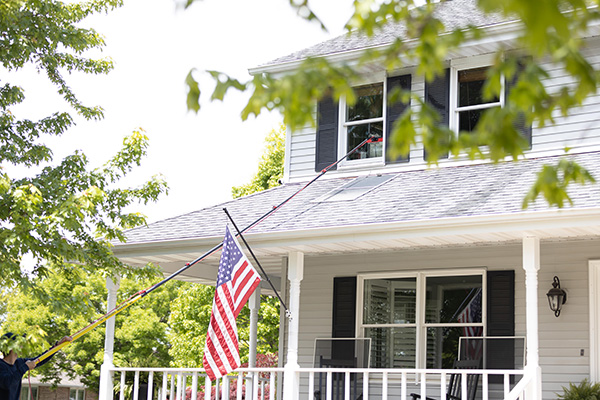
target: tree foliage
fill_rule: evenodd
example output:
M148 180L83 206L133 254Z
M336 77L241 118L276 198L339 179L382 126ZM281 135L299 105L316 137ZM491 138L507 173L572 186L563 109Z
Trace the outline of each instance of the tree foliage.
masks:
M168 336L171 346L169 352L173 367L202 368L202 363L207 330L210 319L215 287L198 284L184 283L179 289L177 295L171 306L171 313L168 321L170 329ZM278 349L279 315L279 303L278 298L262 295L259 312L257 353L264 354L276 354ZM249 347L249 326L250 314L249 307L245 305L236 320L241 361L247 363Z
M409 97L420 106L410 108L394 126L391 152L395 155L408 153L410 146L420 141L425 144L429 164L436 164L440 154L466 155L471 159L490 160L494 162L522 157L528 145L515 130L515 120L521 118L541 126L552 124L557 116L566 116L574 108L582 105L586 98L598 92L599 74L581 53L585 45L583 38L590 33L590 26L599 21L598 1L568 0L547 0L542 3L518 0L477 0L477 6L487 14L498 13L508 18L522 21L515 40L518 50L514 51L499 46L484 89L486 99L499 98L502 90L502 78L515 83L505 107L487 109L472 135L456 135L438 124L440 117L434 109L415 94L398 92L391 96ZM365 51L359 62L331 62L323 58L308 58L293 72L280 76L261 72L245 82L217 71L210 71L217 84L211 100L223 100L229 90L249 92L249 99L241 114L243 120L264 111L277 110L283 115L284 122L292 131L315 123L314 103L329 93L337 100L343 95L350 106L357 100L351 84L358 79L358 70L371 63L384 63L386 70L391 71L407 66L416 66L416 73L431 81L440 74L453 51L472 39L485 40L489 32L475 27L451 30L434 13L437 2L426 0L425 4L412 0L363 1L355 0L353 14L345 26L350 33L371 36L388 23L402 23L406 26L407 40L398 38L387 46ZM566 157L557 164L547 166L540 173L533 189L524 201L525 207L542 193L549 205L560 207L569 202L568 187L571 182L583 184L596 181L586 170ZM548 89L542 82L550 75L540 60L548 60L565 71L575 85L567 83L557 88ZM306 2L289 1L302 17L320 22ZM189 96L200 95L197 90ZM576 177L570 174L578 170Z
M148 141L142 130L135 131L123 141L122 150L100 167L92 169L85 154L78 151L61 160L54 160L52 149L46 144L48 138L61 135L74 124L74 114L89 120L103 118L102 107L84 105L69 86L65 76L72 73L105 74L113 68L112 60L89 58L86 54L103 48L104 42L101 35L92 29L84 27L85 18L95 13L107 12L121 5L121 0L60 1L56 0L7 0L0 2L0 62L6 76L13 77L24 69L33 67L46 76L56 89L57 97L65 102L71 111L58 111L38 120L18 118L15 109L26 101L25 90L3 78L0 84L0 170L0 274L3 286L31 286L33 276L46 276L49 264L55 265L54 271L66 275L70 267L66 262L78 262L80 269L92 272L100 270L112 274L125 272L125 267L110 251L110 240L124 240L122 230L145 223L143 215L130 211L129 205L154 201L167 189L161 177L155 177L139 187L124 187L118 183L132 168L139 166L146 152ZM27 255L36 262L29 271L22 271L22 258ZM15 167L37 167L18 177L12 171Z
M285 152L285 126L281 125L278 130L273 129L265 139L265 149L258 166L258 170L252 179L248 184L232 187L232 197L237 198L281 185L278 181L283 177L283 173Z
M17 289L10 291L5 298L6 313L3 329L27 335L17 350L24 356L36 356L63 336L73 334L106 312L106 280L101 274L87 274L77 265L71 265L70 274L51 273L46 277L35 278L34 282L38 289L48 294L49 301L30 296L27 292ZM115 319L114 365L120 367L160 367L169 364L167 332L171 304L182 282L172 281L122 312ZM101 325L57 353L49 363L35 370L47 381L58 383L63 372L72 377L78 376L86 386L93 389L98 389L100 368L104 355L105 326ZM122 302L143 288L151 286L157 279L156 275L147 278L122 278L118 295L118 302Z

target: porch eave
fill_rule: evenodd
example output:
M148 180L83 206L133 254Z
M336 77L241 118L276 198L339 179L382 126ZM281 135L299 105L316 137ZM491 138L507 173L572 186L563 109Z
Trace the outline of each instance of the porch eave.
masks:
M273 258L279 260L291 251L303 251L306 255L315 254L335 254L378 250L383 251L388 250L437 246L471 245L517 241L526 236L535 236L541 239L560 239L590 237L600 235L600 207L588 208L524 212L479 216L458 217L408 221L399 221L371 224L354 225L271 232L254 234L250 232L244 235L259 258ZM119 244L114 247L114 254L126 263L137 264L191 261L216 245L221 241L221 237L212 236L197 238L185 238L172 240ZM212 262L216 261L217 257L212 257Z

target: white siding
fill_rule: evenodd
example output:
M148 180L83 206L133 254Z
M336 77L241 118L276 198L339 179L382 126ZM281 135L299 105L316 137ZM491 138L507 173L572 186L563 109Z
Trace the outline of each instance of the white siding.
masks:
M287 164L289 167L289 174L290 178L294 179L311 176L315 174L315 155L316 133L316 128L310 126L291 133L291 148L289 152L290 158ZM315 116L316 114L316 106L315 108Z
M567 117L563 117L560 112L554 112L555 124L542 127L533 127L533 152L560 150L566 147L571 147L573 152L583 149L588 146L596 146L600 144L600 95L596 94L586 99L583 106L573 109ZM553 92L565 85L575 88L577 84L564 70L548 63L540 65L549 71L549 77L544 82L548 91ZM598 40L593 40L586 52L587 59L597 71L600 67L600 57L597 50L599 45Z
M337 276L354 276L361 272L481 267L491 270L514 269L516 286L515 301L516 335L525 335L525 298L524 275L521 265L521 243L514 244L451 248L437 248L372 254L372 253L336 256L306 257L304 279L302 283L301 298L299 349L299 364L304 367L312 367L314 338L331 336L332 301L333 278ZM570 382L578 382L589 377L589 347L587 269L589 259L600 258L600 240L579 240L581 241L541 243L541 269L539 275L539 297L540 361L543 373L543 398L556 399L555 393ZM556 318L549 308L545 294L550 289L553 275L558 275L562 286L568 293L568 300L560 317ZM583 348L584 356L579 355Z
M529 153L533 156L540 154L552 154L561 152L566 147L571 148L571 153L583 151L590 147L600 147L600 94L591 96L586 100L583 106L573 109L567 117L561 116L559 111L554 113L555 123L544 127L533 126L532 149ZM314 164L316 129L312 127L307 127L297 132L292 132L291 149L289 149L288 172L289 180L296 181L306 180L315 175ZM373 172L398 171L404 169L426 168L426 164L423 159L423 146L419 141L411 150L409 163L397 164L372 168L368 170ZM548 62L540 65L548 70L549 76L544 82L550 92L554 91L566 84L573 88L578 84L562 69ZM600 69L600 56L597 51L600 46L600 39L594 39L589 41L585 54L596 70ZM412 79L412 90L423 99L424 93L424 77L413 74ZM462 160L440 160L440 166L451 165ZM346 171L329 172L330 176L350 173ZM412 107L417 107L414 101Z

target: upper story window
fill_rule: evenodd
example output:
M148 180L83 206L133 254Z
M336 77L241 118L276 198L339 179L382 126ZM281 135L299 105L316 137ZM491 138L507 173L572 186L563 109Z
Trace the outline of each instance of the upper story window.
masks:
M489 67L482 67L480 68L466 69L456 71L457 91L457 104L455 110L458 127L458 131L469 132L474 130L483 112L487 109L494 107L502 107L501 98L485 99L483 93L483 88L486 80Z
M456 134L473 132L485 111L495 107L504 107L521 69L517 70L517 75L513 76L511 80L501 79L502 89L496 98L484 98L484 88L493 60L490 56L479 56L456 60L452 60L450 66L446 69L432 81L425 83L424 98L427 103L439 113L440 119L439 124L448 127ZM532 137L532 128L530 124L526 124L523 118L514 121L514 127L528 143L531 149ZM439 158L448 158L448 154L440 154ZM425 160L427 155L425 150Z
M354 105L346 105L345 110L345 117L343 125L345 144L344 154L348 152L354 148L370 136L374 136L378 138L383 138L384 111L383 107L384 103L384 87L383 82L366 85L355 88L357 99ZM350 156L350 160L381 158L383 154L383 142L376 142L374 143L368 143Z
M317 103L317 127L315 147L315 171L319 172L334 163L371 135L382 139L377 142L367 144L340 165L351 167L365 165L369 166L406 162L410 161L408 155L392 158L386 149L394 122L401 116L410 105L397 98L392 102L388 102L389 93L394 93L400 90L411 91L411 74L386 77L382 75L371 77L374 79L355 88L356 102L350 107L342 97L338 105L331 96L326 96Z

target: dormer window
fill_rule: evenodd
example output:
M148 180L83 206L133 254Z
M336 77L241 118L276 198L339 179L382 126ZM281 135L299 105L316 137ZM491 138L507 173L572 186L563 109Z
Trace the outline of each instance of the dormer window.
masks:
M383 113L384 95L384 86L382 82L380 83L366 85L355 88L357 99L354 105L346 105L345 110L345 118L343 126L343 130L345 133L345 146L344 153L346 153L358 145L367 138L372 135L379 138L383 138L383 127L384 117ZM382 157L383 153L383 142L376 142L367 144L349 157L350 160L373 159Z

